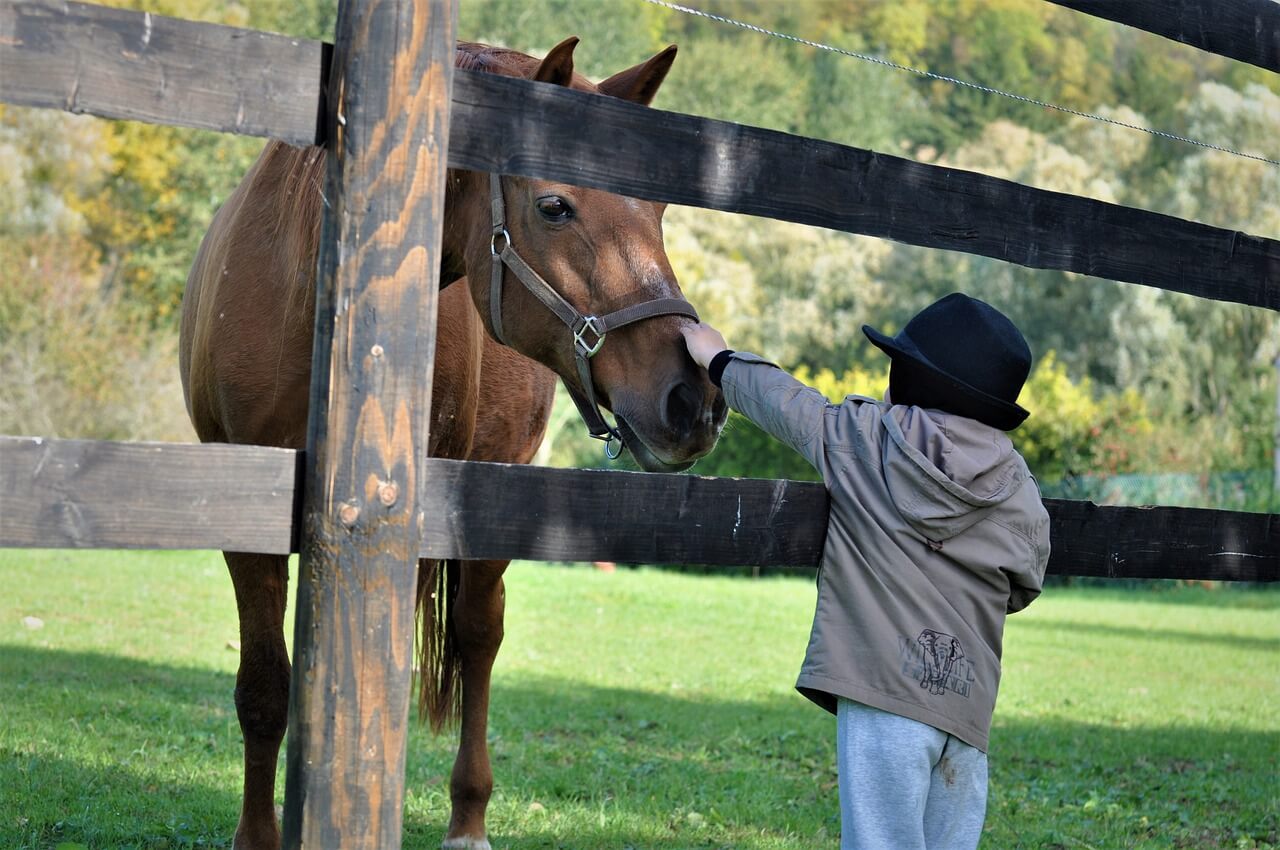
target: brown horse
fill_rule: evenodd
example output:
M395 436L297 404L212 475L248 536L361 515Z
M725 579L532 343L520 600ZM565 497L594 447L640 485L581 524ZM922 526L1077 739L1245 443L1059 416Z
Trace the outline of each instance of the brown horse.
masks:
M490 175L451 169L447 181L441 285L466 280L441 292L429 452L432 456L523 463L530 461L544 434L557 374L577 396L593 397L614 413L631 454L647 469L683 469L713 447L727 412L722 397L686 354L679 331L688 314L663 248L660 205L562 184L507 177L495 182L506 206L502 246L494 234ZM314 281L322 206L323 150L271 143L216 215L195 259L183 301L180 362L188 410L201 440L301 448L305 445L313 329ZM461 717L460 744L451 779L452 810L444 847L488 848L484 815L493 786L486 737L491 667L502 638L505 561L422 564L419 574L420 708L436 730ZM273 804L277 760L286 725L290 670L282 629L287 593L286 557L227 552L240 620L241 651L234 698L244 741L244 794L234 845L239 850L279 847L280 835ZM674 46L596 86L573 72L574 39L568 39L540 61L516 52L460 43L457 66L550 83L649 104L674 61ZM491 281L492 257L509 244L578 316L625 315L583 372L577 365L573 335L546 300L507 271ZM634 322L633 304L667 304Z

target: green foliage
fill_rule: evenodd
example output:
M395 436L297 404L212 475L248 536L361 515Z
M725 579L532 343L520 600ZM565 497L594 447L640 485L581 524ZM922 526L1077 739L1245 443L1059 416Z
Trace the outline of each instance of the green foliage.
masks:
M1136 464L1135 448L1149 438L1154 429L1142 398L1133 389L1097 397L1089 378L1074 384L1052 351L1037 363L1018 401L1030 414L1029 418L1011 434L1015 445L1026 459L1032 472L1043 480L1050 481L1088 470L1112 473L1130 471Z
M129 122L111 122L105 142L112 164L106 178L80 208L89 224L87 236L99 250L107 289L134 310L137 319L169 328L174 327L189 266L214 212L250 165L262 146L261 140Z
M740 414L731 411L725 430L715 451L699 463L695 470L698 474L730 477L781 478L796 480L820 480L819 473L797 453L762 431ZM812 372L803 366L794 373L797 379L819 391L835 404L850 395L881 397L887 385L888 372L887 365L877 371L855 367L839 375L827 368Z
M505 640L495 668L489 737L496 781L489 822L496 846L511 848L804 850L835 845L838 827L833 721L792 690L813 611L812 577L751 581L626 569L610 574L579 568L516 563L508 572ZM1204 848L1269 850L1280 844L1273 780L1280 691L1269 671L1280 636L1280 595L1272 591L1177 589L1143 593L1051 588L1028 611L1010 618L1006 631L1003 680L992 733L990 804L983 847ZM159 850L229 846L239 807L242 750L233 697L238 634L233 593L220 557L213 553L2 551L0 559L0 706L0 846L17 850L54 850L59 844ZM436 848L444 832L456 736L432 737L415 724L406 757L405 848Z
M908 0L898 3L869 2L865 0L855 0L851 4L854 21L860 21L867 40L879 54L892 61L914 67L924 63L929 44L928 32L931 14L931 4L925 0Z
M603 78L643 60L669 44L665 39L665 24L675 13L664 8L631 0L593 0L589 14L584 14L584 7L574 0L541 0L531 3L526 0L480 0L459 5L458 33L459 39L506 46L540 56L568 37L577 36L582 40L574 53L575 69L593 79ZM660 93L658 104L668 103Z
M34 237L18 242L0 240L0 266L7 270L0 296L0 374L5 375L4 392L0 393L0 433L103 439L191 439L177 373L175 339L171 336L153 337L135 325L117 298L103 297L84 270L92 250L81 240L67 234L60 238Z
M702 43L679 58L659 104L663 108L795 133L801 130L804 114L796 105L804 103L806 79L793 68L789 49L766 42L749 51L742 50L742 44L730 39L713 39Z
M8 190L0 194L0 269L5 270L0 293L0 373L5 376L4 392L0 394L0 433L112 439L166 438L179 439L189 436L174 360L176 348L172 336L150 337L118 296L103 292L96 271L98 254L86 236L90 194L102 185L111 163L98 132L111 125L61 113L0 108L0 184Z
M98 251L105 296L117 297L130 318L168 330L175 328L177 312L190 263L215 210L232 190L262 147L262 140L143 123L116 121L96 123L100 134L97 144L110 163L99 179L82 185L77 210L85 218L88 239ZM291 3L270 0L253 12L244 4L204 0L114 0L106 5L146 10L158 14L237 26L253 26L288 32L295 21L304 34L314 33L319 0Z
M891 298L881 269L892 248L882 241L782 222L679 209L670 212L667 230L668 255L687 295L710 321L719 326L733 347L767 352L778 363L841 371L849 367L861 324L882 311Z
M881 66L851 61L848 57L815 49L804 63L809 81L802 127L803 135L831 140L843 144L895 153L911 139L925 132L932 119L923 98L905 75ZM863 46L856 35L836 32L833 40L847 49L861 50ZM786 99L795 104L794 95Z

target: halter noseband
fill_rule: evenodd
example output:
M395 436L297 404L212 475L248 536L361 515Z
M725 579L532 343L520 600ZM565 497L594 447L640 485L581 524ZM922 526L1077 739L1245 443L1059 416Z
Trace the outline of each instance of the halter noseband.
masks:
M531 293L567 326L572 336L572 344L581 390L565 381L565 385L592 437L604 441L606 456L614 460L621 454L623 442L622 434L605 420L596 397L589 361L602 348L608 332L645 319L666 315L680 315L699 321L693 306L683 299L665 298L639 303L602 316L585 316L557 292L522 259L513 247L506 226L504 200L500 174L490 174L493 227L491 241L492 268L489 307L492 333L499 342L509 345L503 332L502 305L504 266L508 267Z

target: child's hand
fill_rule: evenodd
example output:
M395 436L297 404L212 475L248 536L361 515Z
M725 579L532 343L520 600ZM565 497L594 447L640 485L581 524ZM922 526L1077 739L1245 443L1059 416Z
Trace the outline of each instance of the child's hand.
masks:
M716 354L728 348L724 338L716 329L705 323L699 323L695 325L682 325L681 331L692 359L699 365L705 369Z

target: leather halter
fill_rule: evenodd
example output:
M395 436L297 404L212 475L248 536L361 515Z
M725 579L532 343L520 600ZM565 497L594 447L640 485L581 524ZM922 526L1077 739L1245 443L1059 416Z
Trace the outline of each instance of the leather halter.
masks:
M605 454L612 460L619 456L623 446L622 434L605 420L596 397L589 361L602 347L609 332L645 319L667 315L680 315L699 321L693 306L683 299L665 298L639 303L602 316L584 315L555 290L522 259L513 247L506 226L504 198L500 175L493 172L490 176L493 227L491 241L492 268L489 307L491 329L495 338L504 345L509 345L503 331L502 304L504 265L509 268L530 292L568 327L570 332L580 389L564 382L584 421L591 437L605 441ZM610 450L616 441L617 449Z

